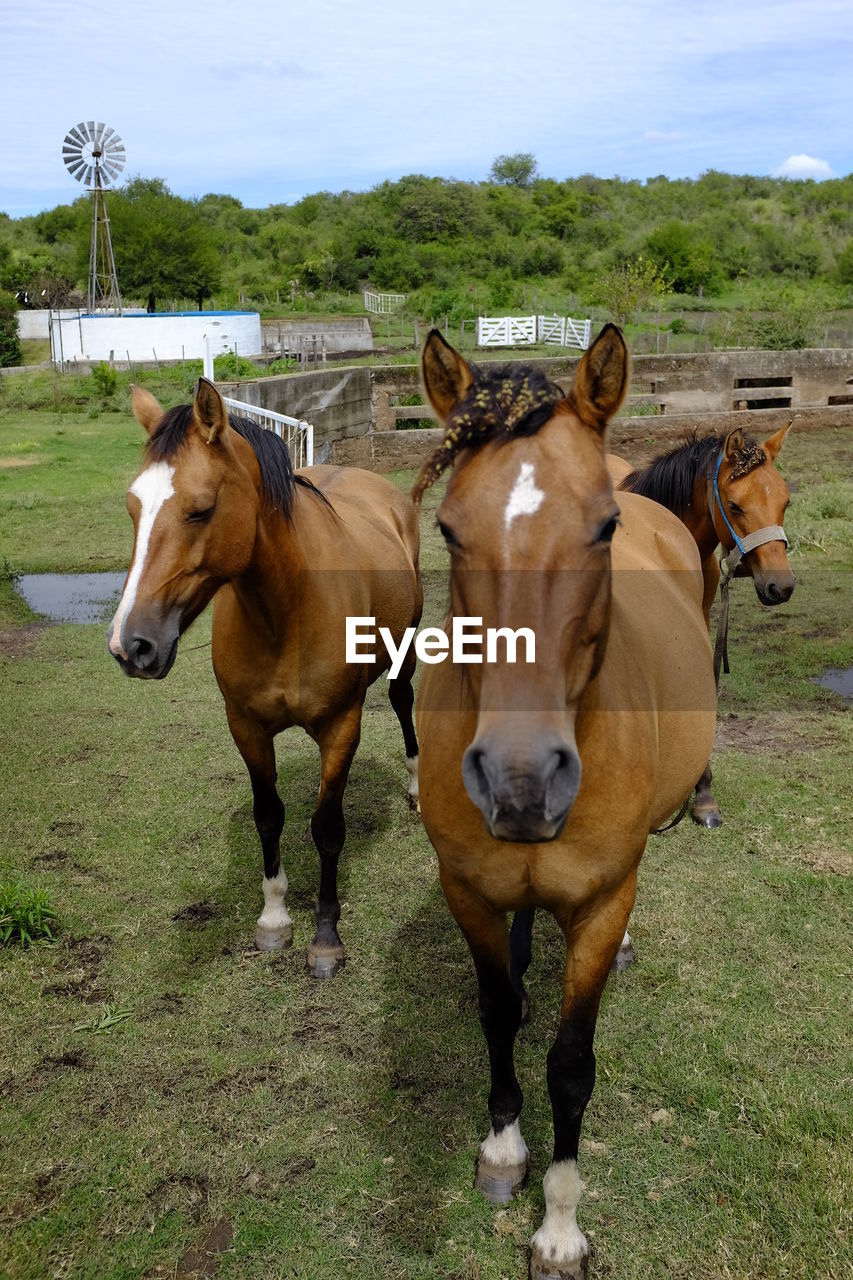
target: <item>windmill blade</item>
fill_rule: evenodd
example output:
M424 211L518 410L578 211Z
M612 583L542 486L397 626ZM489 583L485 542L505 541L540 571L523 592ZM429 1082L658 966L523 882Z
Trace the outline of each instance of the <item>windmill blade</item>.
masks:
M62 153L64 161L67 165L80 158L82 153L80 147L63 147Z
M86 167L85 163L81 160L76 161L67 165L69 172L76 180L81 181Z
M81 145L85 145L87 140L85 124L84 122L80 122L70 130L70 134L74 136L79 141Z
M89 141L93 140L95 128L95 121L87 121L88 133L87 137Z

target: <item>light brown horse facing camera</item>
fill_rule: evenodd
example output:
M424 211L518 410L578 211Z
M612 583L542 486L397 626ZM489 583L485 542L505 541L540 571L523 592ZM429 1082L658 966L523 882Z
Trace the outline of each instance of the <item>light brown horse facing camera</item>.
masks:
M130 488L127 503L136 530L133 557L123 594L109 631L108 648L128 676L164 678L174 661L180 636L214 596L212 657L232 736L249 771L264 862L264 904L254 938L259 949L278 949L292 942L292 924L284 902L288 881L279 859L284 810L276 788L275 735L292 726L301 726L320 747L321 781L310 829L322 863L316 934L308 949L308 968L317 977L333 976L346 957L338 932L337 866L345 839L342 796L358 741L367 686L389 669L390 657L380 647L375 664L346 662L346 618L370 616L400 644L404 632L420 620L423 596L418 566L419 531L413 503L386 479L358 469L320 466L293 473L285 441L248 420L230 417L216 387L202 378L194 404L163 411L150 393L135 387L132 409L149 436L142 470ZM410 649L397 677L389 682L389 697L403 730L411 802L417 799L417 744L412 723L414 651Z
M792 423L788 423L761 444L745 435L740 426L720 435L690 435L678 446L654 459L647 467L634 470L624 460L608 454L608 468L618 489L640 494L664 505L683 521L698 545L703 571L703 612L710 627L710 613L721 575L715 553L719 545L738 561L734 576L751 575L759 601L767 607L784 603L791 597L796 581L787 559L787 540L782 526L790 498L789 488L774 464ZM697 783L690 814L697 824L713 829L721 824L720 810L711 790L712 775L709 763Z
M638 864L649 834L680 805L708 757L714 736L715 694L710 645L702 613L702 578L697 547L682 524L663 508L631 493L615 496L603 453L606 424L624 397L628 355L619 329L608 325L581 360L568 398L536 373L479 375L433 330L421 361L424 386L436 414L447 424L444 441L414 487L415 498L446 468L453 468L437 517L450 554L451 616L481 618L483 627L533 630L536 662L509 661L509 640L494 663L430 665L421 675L417 702L422 817L437 854L445 898L470 947L478 979L480 1015L489 1050L491 1128L477 1160L476 1184L492 1202L506 1203L527 1179L528 1151L518 1126L522 1099L513 1064L513 1044L521 1021L522 995L511 974L507 911L541 908L553 913L566 939L566 956L560 1028L548 1057L547 1076L554 1121L553 1159L544 1177L545 1218L532 1240L531 1273L535 1280L586 1275L587 1244L575 1221L581 1190L577 1162L582 1116L594 1083L593 1035L604 982L622 942L635 894Z

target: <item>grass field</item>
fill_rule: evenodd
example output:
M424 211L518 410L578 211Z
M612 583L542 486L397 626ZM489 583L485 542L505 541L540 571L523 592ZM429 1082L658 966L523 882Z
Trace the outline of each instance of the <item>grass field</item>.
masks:
M126 680L107 656L103 626L44 626L13 593L14 572L125 568L132 535L122 496L138 462L141 433L126 414L0 414L0 713L1 877L13 872L50 893L59 921L54 945L0 949L0 1275L18 1280L183 1277L409 1280L517 1280L527 1273L527 1243L543 1212L541 1181L551 1150L544 1058L556 1028L562 953L556 928L542 920L530 976L533 1016L516 1053L533 1168L529 1189L506 1210L493 1211L471 1187L476 1145L488 1129L486 1062L468 953L439 893L432 849L405 803L406 778L395 720L381 688L371 690L346 805L349 829L340 882L348 966L331 984L313 983L303 968L318 878L316 853L302 841L318 776L314 747L295 731L279 740L280 788L288 807L283 843L296 945L284 954L258 955L251 947L262 877L247 779L228 732L209 660L209 614L188 633L171 676L157 685ZM616 1280L842 1278L850 1275L850 1151L851 715L843 701L812 682L825 667L852 664L853 479L849 441L832 432L789 437L781 464L796 490L788 522L798 586L789 606L762 610L748 581L733 587L732 669L722 692L714 784L726 825L711 835L687 823L648 844L632 926L639 963L607 986L597 1037L598 1081L582 1135L582 1225L592 1245L591 1276ZM429 496L423 523L427 569L442 565ZM441 608L441 586L430 574L431 611Z

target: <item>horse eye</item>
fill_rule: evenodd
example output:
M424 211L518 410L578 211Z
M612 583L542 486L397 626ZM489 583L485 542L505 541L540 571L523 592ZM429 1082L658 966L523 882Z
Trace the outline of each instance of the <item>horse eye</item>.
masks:
M437 521L438 528L448 548L457 548L459 544L452 530L441 521Z
M600 530L596 540L598 544L609 545L614 537L619 521L617 515L610 518Z
M215 510L215 504L208 508L187 513L186 520L189 523L207 523L212 517Z
M729 500L729 506L732 513L740 515L744 515L743 509L737 504Z

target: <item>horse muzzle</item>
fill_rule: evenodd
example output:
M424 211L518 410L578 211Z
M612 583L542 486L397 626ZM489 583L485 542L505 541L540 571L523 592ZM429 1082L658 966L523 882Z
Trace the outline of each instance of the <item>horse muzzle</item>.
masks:
M108 639L108 649L126 675L144 679L163 679L170 671L176 658L179 634L177 628L171 627L157 634L153 628L134 628L123 644L119 638L114 639L111 631Z
M766 606L774 606L788 601L792 595L796 582L795 576L791 570L761 572L757 571L753 573L753 582L760 601Z
M550 735L526 744L492 740L487 737L475 739L463 757L462 772L464 786L471 800L481 811L487 831L496 839L522 843L546 842L555 839L562 831L580 786L581 762L575 747L563 738Z

